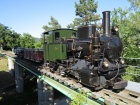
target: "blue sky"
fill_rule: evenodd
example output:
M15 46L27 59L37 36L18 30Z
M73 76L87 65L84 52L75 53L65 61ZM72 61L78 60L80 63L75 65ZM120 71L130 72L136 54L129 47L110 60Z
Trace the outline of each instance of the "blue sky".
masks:
M75 15L75 11L74 2L79 2L79 0L0 0L0 23L4 24L4 25L8 26L17 32L21 34L26 33L28 33L35 37L40 37L41 33L45 30L42 29L42 26L47 25L50 20L50 16L54 16L55 20L56 18L63 28L66 28L67 25L73 21L76 16ZM98 2L98 6L97 13L102 15L102 12L107 10L111 11L115 8L122 7L122 8L129 7L129 2L128 4L127 0L94 0Z

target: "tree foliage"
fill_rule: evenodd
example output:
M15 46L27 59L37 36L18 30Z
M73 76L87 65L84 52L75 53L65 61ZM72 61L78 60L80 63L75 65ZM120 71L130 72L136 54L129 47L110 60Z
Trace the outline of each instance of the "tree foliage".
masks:
M50 30L59 29L61 28L61 26L59 23L55 18L51 16L51 18L50 18L50 22L48 22L48 25L43 26L43 28L45 31L50 31ZM48 26L49 25L49 26Z
M84 91L83 90L81 91L80 92L77 96L74 96L71 103L69 104L72 105L86 105L87 104L87 100L88 94Z
M123 74L123 79L130 80L131 81L140 82L140 68L136 68L132 66L131 66L127 68L126 67L126 72L127 72L124 76Z
M79 18L75 18L72 24L71 22L67 27L68 28L73 28L73 29L77 27L75 26L78 26L82 24L86 25L87 24L91 24L92 22L96 23L97 21L101 19L99 14L96 14L98 5L98 3L93 0L79 0L80 3L79 4L75 2L76 14L76 16L81 16Z
M79 18L75 18L73 22L73 23L68 24L67 27L67 28L76 29L77 29L77 25L78 27L82 22L83 21Z
M20 42L21 47L28 48L34 48L35 38L31 35L27 33L24 33L22 37L21 35Z
M139 3L140 5L140 0L127 0L129 1L131 5L131 10L130 8L126 9L118 8L119 9L114 9L114 11L112 11L112 14L111 23L114 24L118 25L119 29L119 34L123 42L124 48L123 53L123 57L127 57L128 59L125 59L127 65L133 65L129 67L127 68L126 69L126 75L123 76L123 78L129 80L133 81L140 82L140 69L138 68L133 67L136 66L140 66L140 60L136 59L129 59L130 58L140 58L140 27L139 22L140 24L140 10Z
M9 28L9 27L2 24L0 24L0 47L4 47L4 49L11 49L15 47L19 46L19 44L20 34L17 33Z
M22 47L29 48L34 48L32 47L38 48L42 47L42 41L41 37L38 41L35 41L35 38L31 35L27 33L22 34L24 35L19 34L16 32L10 29L9 27L2 24L0 24L0 49L11 50L12 50L12 48Z
M77 4L75 1L76 15L81 17L82 21L84 24L88 24L92 22L92 21L97 22L95 21L100 20L100 16L94 13L98 12L97 11L98 3L93 0L80 0L80 4Z
M121 8L117 8L119 9L114 9L114 11L112 11L112 16L111 20L112 24L117 24L119 28L120 37L122 38L124 46L124 51L123 56L126 57L140 57L140 54L138 53L140 50L140 35L139 33L140 27L138 23L140 22L140 20L138 19L140 15L140 13L130 13L130 10L128 13L128 9L124 9L124 10Z
M135 11L140 11L140 0L127 0L129 1L131 5L130 9L133 9Z
M43 48L43 40L44 39L40 38L34 43L34 47L37 48Z

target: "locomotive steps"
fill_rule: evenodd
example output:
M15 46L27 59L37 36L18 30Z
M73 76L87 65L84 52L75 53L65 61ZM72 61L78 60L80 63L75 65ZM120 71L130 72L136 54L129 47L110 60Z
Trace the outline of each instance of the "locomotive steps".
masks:
M81 90L82 90L89 94L89 98L95 101L99 99L99 98L103 98L104 99L104 103L108 105L116 105L114 104L121 105L140 105L140 93L137 93L133 91L125 89L118 93L111 91L112 90L102 89L102 90L97 92L93 92L89 89L85 87L84 87L80 84L76 82L71 79L69 79L65 77L59 76L61 75L55 74L50 72L48 68L48 70L43 69L42 71L41 69L41 72L45 79L46 76L66 86L71 88L72 89L76 91Z

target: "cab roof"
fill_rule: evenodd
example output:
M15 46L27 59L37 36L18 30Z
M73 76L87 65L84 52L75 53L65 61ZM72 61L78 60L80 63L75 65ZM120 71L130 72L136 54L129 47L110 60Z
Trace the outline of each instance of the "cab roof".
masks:
M62 29L58 29L47 31L43 32L43 34L47 34L52 31L63 30L70 30L77 31L73 29L61 28Z

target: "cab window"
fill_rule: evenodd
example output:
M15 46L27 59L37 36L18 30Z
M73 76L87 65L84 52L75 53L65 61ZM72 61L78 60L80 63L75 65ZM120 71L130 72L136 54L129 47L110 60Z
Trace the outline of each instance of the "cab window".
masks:
M74 31L71 36L71 38L76 38L76 33Z
M59 40L60 37L60 33L59 32L55 32L55 40Z
M44 42L48 42L49 40L49 35L48 34L44 34Z

